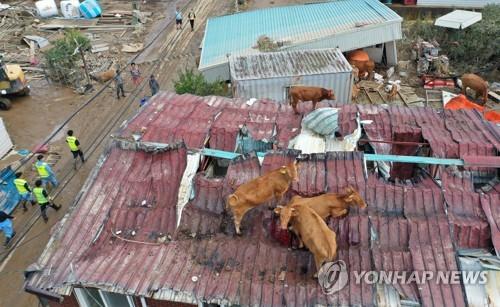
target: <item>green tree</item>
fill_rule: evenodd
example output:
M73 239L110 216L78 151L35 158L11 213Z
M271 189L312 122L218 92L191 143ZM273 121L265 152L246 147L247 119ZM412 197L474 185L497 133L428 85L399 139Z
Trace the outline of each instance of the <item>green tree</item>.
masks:
M211 82L206 81L204 77L201 73L197 73L190 69L187 69L179 73L178 79L174 83L175 90L177 94L181 94L188 93L200 96L210 96L208 95L224 96L226 95L226 91L223 83L219 81Z
M90 40L80 32L74 29L71 29L64 32L64 37L56 41L53 48L49 49L44 55L49 73L52 80L66 84L73 84L80 79L84 75L81 70L81 65L79 64L82 59L80 52L81 49L83 52L90 50L91 46Z

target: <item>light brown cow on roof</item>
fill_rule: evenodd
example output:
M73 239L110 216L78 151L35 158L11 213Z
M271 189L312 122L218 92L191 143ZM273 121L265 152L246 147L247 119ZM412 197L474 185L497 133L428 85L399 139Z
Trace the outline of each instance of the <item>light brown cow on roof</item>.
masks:
M299 114L297 108L298 104L300 101L304 102L308 101L312 101L313 107L315 111L317 103L325 99L330 100L335 100L335 96L333 90L326 89L319 87L294 86L293 86L289 91L290 103L295 113L295 114Z
M366 208L367 205L359 193L352 187L347 187L343 193L327 193L314 197L307 198L299 196L294 196L288 206L299 205L306 205L313 209L313 210L325 220L330 216L339 217L347 214L350 207L358 207L362 209Z
M305 245L314 256L316 267L316 272L318 272L324 263L335 259L337 255L337 251L336 234L328 227L323 219L313 210L307 206L297 205L298 206L277 207L274 212L280 215L280 221L281 229L285 230L288 226L288 223L291 222L292 226L297 232ZM317 273L313 275L317 277Z
M279 202L288 189L292 181L298 180L298 165L296 161L288 165L283 166L278 169L269 172L263 175L239 186L234 193L227 197L227 205L232 211L236 232L237 234L241 234L240 229L240 224L243 217L249 210L262 204L274 198Z

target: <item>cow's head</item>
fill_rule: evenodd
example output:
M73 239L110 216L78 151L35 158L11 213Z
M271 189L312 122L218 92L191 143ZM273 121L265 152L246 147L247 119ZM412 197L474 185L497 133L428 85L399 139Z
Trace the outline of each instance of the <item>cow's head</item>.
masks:
M282 166L280 169L280 173L286 175L293 181L298 181L298 172L299 166L297 160L293 161L295 162L288 164L290 165Z
M283 231L288 229L288 224L289 224L292 217L297 215L297 211L294 207L290 206L284 206L286 207L281 206L277 206L274 210L275 213L280 216L280 227Z
M329 100L333 100L337 99L335 97L334 91L330 89L329 91L328 89L328 98Z
M349 186L344 192L342 195L342 197L345 203L349 204L349 206L357 205L359 208L363 209L367 207L366 203L361 196L353 187Z

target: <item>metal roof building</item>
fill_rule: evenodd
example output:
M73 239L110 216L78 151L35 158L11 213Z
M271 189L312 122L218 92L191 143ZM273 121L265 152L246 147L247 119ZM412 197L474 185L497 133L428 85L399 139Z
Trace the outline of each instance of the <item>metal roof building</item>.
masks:
M386 50L388 62L392 64L396 63L395 41L401 39L402 35L401 24L402 18L389 8L377 0L338 0L318 4L298 5L264 9L211 18L207 22L203 41L199 68L208 80L218 79L229 80L229 71L228 62L230 56L235 56L255 54L260 52L255 47L260 36L266 36L281 46L278 50L317 49L339 47L343 52L360 48L364 48L386 43Z
M500 0L453 0L455 1L447 0L418 0L416 4L420 6L441 7L446 7L469 8L482 8L489 4L500 4Z
M295 116L288 105L261 100L249 105L243 100L159 93L128 122L102 157L84 186L72 209L56 227L44 252L27 273L26 291L61 302L50 301L50 306L154 306L172 306L170 302L190 304L214 303L225 306L466 306L467 301L488 298L496 305L494 274L487 294L470 296L461 283L449 284L432 281L422 284L415 280L387 285L356 283L355 271L422 271L445 272L458 270L457 250L479 248L500 252L500 185L483 192L474 190L473 177L466 171L452 172L441 166L441 184L427 175L403 182L386 182L364 168L364 152L336 152L298 156L299 152L287 149L289 140L300 131L300 116ZM337 192L348 186L357 188L369 206L364 210L352 209L346 218L329 220L329 227L337 233L338 257L348 265L350 277L346 287L331 295L325 295L312 275L315 271L312 254L304 250L291 250L277 241L271 225L277 222L265 205L250 211L243 221L243 236L236 236L228 215L224 213L225 199L240 184L298 158L301 164L299 181L292 183L287 198L293 195L314 196L325 191ZM338 105L340 131L344 136L354 130L357 112L364 119L373 119L382 133L366 132L370 141L392 140L392 132L405 127L420 130L436 157L459 157L472 154L495 157L500 149L498 128L483 121L474 110L439 112L429 108L406 108L394 106L358 105ZM268 152L261 163L255 155L246 155L230 161L225 177L210 177L199 160L200 169L190 182L195 192L180 211L178 204L193 152L209 143L211 148L232 151L240 124L245 124L256 139L270 138L273 130L277 130L275 150ZM144 134L138 143L131 137L140 131ZM395 146L386 143L383 152L392 152Z
M351 102L352 81L352 68L339 49L317 49L315 50L303 50L263 53L254 55L231 57L230 62L231 80L233 91L233 97L242 98L266 98L278 101L287 100L289 87L293 85L305 85L321 87L334 90L336 102L347 103Z

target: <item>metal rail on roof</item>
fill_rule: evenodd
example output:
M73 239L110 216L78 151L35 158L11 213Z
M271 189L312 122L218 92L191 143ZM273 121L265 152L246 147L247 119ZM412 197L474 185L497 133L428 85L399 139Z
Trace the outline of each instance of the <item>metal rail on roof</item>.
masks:
M416 156L390 155L376 154L364 154L365 161L391 162L406 163L441 165L468 166L496 168L500 168L500 157L494 156L481 156L473 157L465 156L464 159L457 159L439 158ZM241 155L238 153L219 150L206 148L202 148L201 155L231 160ZM265 156L266 152L257 152L256 155L261 158Z
M368 161L392 162L409 163L427 164L444 165L449 165L464 166L465 164L463 160L459 159L452 159L436 158L416 156L385 155L375 154L364 154L364 158ZM218 150L214 149L205 148L201 150L203 155L217 158L228 159L232 160L242 154L237 153ZM257 152L257 157L264 157L266 153L261 152Z
M465 164L463 160L459 159L434 158L430 157L412 156L390 155L376 154L364 154L365 160L369 161L388 162L411 163L424 164L445 165L449 165L464 166Z

